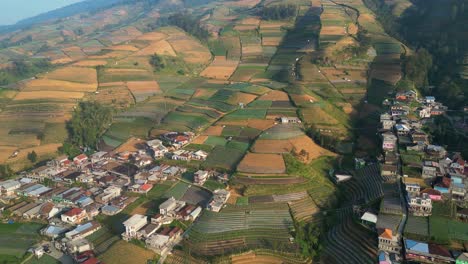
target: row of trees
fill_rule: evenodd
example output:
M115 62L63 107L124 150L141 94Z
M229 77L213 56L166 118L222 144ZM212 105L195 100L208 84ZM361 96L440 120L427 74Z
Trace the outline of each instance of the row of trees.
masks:
M28 78L33 76L39 73L49 70L52 66L48 60L44 59L35 59L30 61L18 60L13 61L10 66L2 69L0 69L0 85L7 85L22 79Z
M280 5L276 5L266 6L264 7L260 10L259 15L263 18L261 19L270 20L279 20L288 19L295 16L296 14L296 7L295 5L287 4L278 4Z
M177 13L168 17L168 23L171 25L176 26L182 29L188 33L202 41L206 41L209 37L210 35L208 31L206 29L202 28L197 18L187 13Z

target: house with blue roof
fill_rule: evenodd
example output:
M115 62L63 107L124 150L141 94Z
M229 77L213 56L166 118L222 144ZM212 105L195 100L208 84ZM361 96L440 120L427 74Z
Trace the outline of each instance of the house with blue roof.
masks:
M451 263L455 261L450 252L445 248L441 246L435 244L431 244L414 240L404 238L404 244L406 251L406 259L420 262L429 263Z

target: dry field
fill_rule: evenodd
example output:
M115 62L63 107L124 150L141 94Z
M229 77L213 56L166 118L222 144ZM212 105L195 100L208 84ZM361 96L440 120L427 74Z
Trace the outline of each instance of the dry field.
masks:
M274 90L270 92L263 95L259 98L259 100L278 101L289 101L289 98L287 93L280 91Z
M26 87L21 91L55 91L86 92L92 92L96 91L97 87L97 83L93 84L80 83L65 81L58 80L40 79L35 79L37 80L32 80L26 84Z
M256 25L256 26L260 25L261 19L258 17L250 17L243 19L240 23L240 24L247 25Z
M160 93L161 91L159 85L156 81L131 81L126 83L128 88L134 95L139 94L153 94Z
M218 91L215 89L197 89L193 96L193 98L208 98L215 94Z
M97 75L96 70L91 68L75 67L63 67L47 74L44 77L44 79L56 80L74 82L78 83L93 84L97 84Z
M125 51L111 51L101 55L94 55L88 56L88 59L97 60L108 59L112 59L125 57L131 54L131 52Z
M228 6L242 7L246 7L251 8L255 6L262 1L260 0L237 0L239 1L234 1L224 2L225 5Z
M187 36L184 33L184 37L173 37L172 34L168 41L177 54L181 55L184 60L189 63L200 64L204 64L209 62L211 58L211 52L204 46L198 41L191 37Z
M363 70L351 70L337 69L330 67L324 67L320 69L325 76L331 81L329 82L342 82L347 81L344 79L349 79L354 82L355 81L363 82L363 83L367 81L366 72Z
M54 91L23 91L18 93L14 99L15 100L22 100L43 99L79 99L83 98L84 94L83 92L76 92Z
M219 79L224 80L228 80L231 75L233 74L237 67L239 63L239 61L226 60L227 59L223 56L216 56L213 61L200 75L201 76L209 78Z
M3 164L7 161L11 154L19 148L12 146L0 146L0 163Z
M132 263L137 264L144 264L148 263L148 260L152 260L156 257L154 252L124 241L123 240L119 240L109 248L106 252L99 256L99 259L103 261L103 263L122 264Z
M156 42L155 42L135 53L134 56L150 56L154 54L170 56L176 56L176 53L170 44L165 40L161 40Z
M116 45L106 48L107 49L117 51L127 51L134 52L139 50L138 48L132 45Z
M347 30L348 34L355 35L358 33L358 26L356 24L352 23L350 23L347 28Z
M124 82L109 82L105 83L100 83L99 85L100 89L102 87L106 87L121 86L126 86L126 83Z
M100 89L98 94L95 93L90 95L90 98L104 104L110 104L117 108L124 108L128 107L134 103L133 97L131 93L126 86L113 86L108 88Z
M240 31L246 31L255 30L259 27L256 25L249 25L239 24L234 27L235 30Z
M275 125L275 121L273 120L253 119L249 119L247 123L247 126L253 128L264 131L274 126Z
M330 156L335 154L323 148L318 145L311 139L307 135L302 136L286 140L278 140L260 139L256 141L253 147L253 151L257 153L288 153L295 149L296 153L300 153L303 149L306 153L304 157L299 157L305 162L309 162L319 157L324 156Z
M44 155L50 155L55 153L59 150L57 149L63 145L61 144L56 143L54 144L48 144L29 148L21 149L17 157L8 160L8 162L15 162L23 160L26 160L27 158L28 153L34 151L37 153L38 157L39 158Z
M280 264L285 263L282 258L268 255L257 255L253 252L249 252L241 255L235 255L231 256L231 263L234 264L245 264L249 263L268 264Z
M250 173L270 174L273 173L285 173L286 168L282 154L266 154L252 153L248 153L239 164L237 169L239 172Z
M105 60L81 60L83 61L79 61L73 64L74 66L85 67L90 67L103 66L107 64L107 61Z
M160 32L148 32L150 33L146 33L138 37L137 40L155 41L157 41L156 42L164 39L167 38L168 35L165 34Z
M219 136L221 135L224 128L222 127L224 126L209 126L203 133L203 135L208 136Z
M261 21L260 28L261 30L266 29L279 29L284 26L288 25L288 22L275 22L265 21Z
M282 40L283 40L283 37L263 37L262 40L262 45L265 46L278 46L280 45Z
M321 28L320 35L344 35L347 33L345 28L338 26L326 26Z
M262 45L258 44L254 44L250 45L242 45L242 55L245 56L250 56L261 55L263 54L263 50Z
M199 135L199 136L195 138L192 142L194 144L203 144L206 140L209 137L206 135Z
M142 149L146 149L145 148L146 141L141 139L132 137L112 151L114 153L119 153L127 151L131 152L135 152Z

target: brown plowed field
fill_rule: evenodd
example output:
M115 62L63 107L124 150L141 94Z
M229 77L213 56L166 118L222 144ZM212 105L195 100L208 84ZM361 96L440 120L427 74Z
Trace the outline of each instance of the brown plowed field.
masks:
M286 168L282 154L267 154L251 153L247 153L247 154L237 167L238 171L248 173L284 173L286 170Z

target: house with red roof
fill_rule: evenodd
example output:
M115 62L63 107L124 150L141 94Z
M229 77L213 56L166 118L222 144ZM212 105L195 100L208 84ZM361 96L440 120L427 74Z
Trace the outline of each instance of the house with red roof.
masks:
M77 208L73 208L61 215L61 220L64 222L71 224L78 224L87 219L87 213L85 209Z
M74 164L76 165L80 165L84 163L88 160L88 158L85 154L81 154L79 155L74 158L73 159Z

